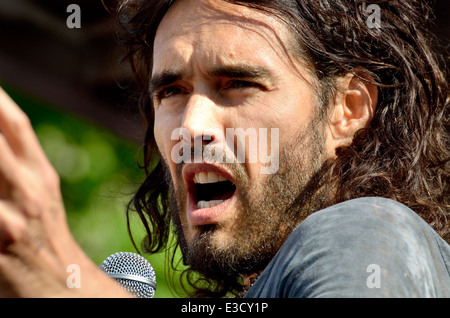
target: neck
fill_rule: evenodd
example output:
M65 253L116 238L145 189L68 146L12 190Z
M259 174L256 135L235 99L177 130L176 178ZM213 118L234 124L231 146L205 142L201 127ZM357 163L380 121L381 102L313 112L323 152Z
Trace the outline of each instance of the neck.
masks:
M262 271L260 272L249 275L245 275L243 276L244 286L248 286L251 287L259 276Z
M251 288L263 271L264 270L261 270L256 273L255 273L248 275L243 275L243 281L244 285L243 288L243 292L241 293L241 297Z

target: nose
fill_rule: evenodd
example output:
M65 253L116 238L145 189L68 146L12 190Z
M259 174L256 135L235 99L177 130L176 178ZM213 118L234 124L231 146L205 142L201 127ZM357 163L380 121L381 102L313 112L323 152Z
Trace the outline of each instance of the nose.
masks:
M181 128L188 133L190 140L185 140L185 142L189 142L195 147L199 146L203 147L214 142L219 142L224 138L222 137L223 131L220 116L221 116L219 107L217 107L216 103L207 96L198 94L194 94L190 98L185 108L184 114L182 119Z

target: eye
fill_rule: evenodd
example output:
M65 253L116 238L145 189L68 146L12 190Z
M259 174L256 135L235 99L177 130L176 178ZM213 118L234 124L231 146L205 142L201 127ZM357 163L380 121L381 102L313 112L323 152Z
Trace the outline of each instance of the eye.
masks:
M242 80L233 80L229 82L228 88L242 89L249 88L255 88L264 89L264 86L255 82L253 82Z
M182 91L179 87L173 86L171 86L163 89L156 93L158 100L161 100L169 98L177 95L181 93L182 93Z

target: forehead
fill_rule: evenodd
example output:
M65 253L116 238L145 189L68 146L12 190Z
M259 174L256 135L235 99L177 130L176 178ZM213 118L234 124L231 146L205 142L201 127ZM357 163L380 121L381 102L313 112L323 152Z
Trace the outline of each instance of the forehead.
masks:
M190 62L210 63L227 63L227 60L247 59L262 62L273 62L275 58L289 60L287 49L288 32L285 26L280 20L269 14L253 9L220 1L196 0L178 0L168 11L158 27L154 43L153 69L154 73L167 68L172 68L179 62L186 65Z

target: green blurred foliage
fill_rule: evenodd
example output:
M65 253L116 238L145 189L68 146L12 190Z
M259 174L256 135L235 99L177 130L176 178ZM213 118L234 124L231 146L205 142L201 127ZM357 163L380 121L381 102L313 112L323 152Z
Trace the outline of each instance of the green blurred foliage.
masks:
M119 251L127 251L136 252L127 231L126 220L126 206L144 176L144 172L138 168L137 161L138 146L116 136L86 119L73 114L63 112L45 102L7 85L2 85L29 117L45 152L61 178L61 188L67 213L68 222L73 235L88 256L98 265L108 256ZM158 287L154 298L181 296L171 291L167 277L168 273L164 268L170 266L164 252L152 256L144 255L155 269ZM133 236L138 245L145 234L139 220L136 218L131 220ZM174 287L177 291L181 290L179 284L175 283Z

